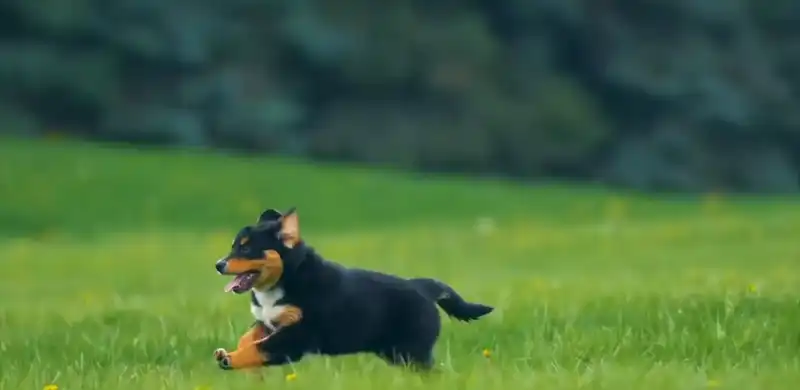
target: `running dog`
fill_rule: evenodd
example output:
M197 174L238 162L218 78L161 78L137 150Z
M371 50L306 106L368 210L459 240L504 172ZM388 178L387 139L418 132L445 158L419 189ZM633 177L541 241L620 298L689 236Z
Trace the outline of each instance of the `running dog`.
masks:
M214 355L219 367L227 370L279 365L299 361L305 354L319 354L333 356L366 352L375 354L392 365L404 365L426 370L434 366L433 348L439 336L441 325L437 305L453 318L466 322L480 318L494 310L490 306L467 302L445 283L429 278L407 279L375 271L348 267L326 260L301 239L298 212L293 208L284 213L271 208L261 213L256 224L242 228L233 241L230 252L214 264L218 273L235 277L224 289L235 294L250 293L251 311L256 320L252 327L241 337L235 350L216 349Z

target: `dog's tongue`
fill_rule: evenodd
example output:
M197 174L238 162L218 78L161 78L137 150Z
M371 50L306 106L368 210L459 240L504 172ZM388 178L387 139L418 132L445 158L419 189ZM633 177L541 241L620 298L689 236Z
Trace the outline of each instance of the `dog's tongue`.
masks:
M247 290L251 287L253 279L255 275L247 273L245 274L240 274L236 276L225 286L224 290L226 293L232 291L238 293Z

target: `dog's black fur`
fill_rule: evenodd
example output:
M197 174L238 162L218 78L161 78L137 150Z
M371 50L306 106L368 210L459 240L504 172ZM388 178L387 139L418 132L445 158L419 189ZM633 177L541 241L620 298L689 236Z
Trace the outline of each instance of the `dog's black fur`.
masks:
M263 365L278 365L297 361L308 353L340 355L364 352L376 354L391 364L401 364L426 369L433 367L432 351L440 332L441 323L436 304L450 316L461 321L475 320L491 312L493 307L467 302L450 287L439 281L427 278L408 279L373 271L348 267L326 260L301 240L289 249L281 239L281 213L272 209L262 212L257 225L245 227L238 233L229 256L256 259L267 250L276 250L283 260L283 273L273 288L283 288L284 296L278 303L284 305L293 305L302 309L302 321L279 330L258 344L258 348L269 358ZM240 244L246 236L246 244Z

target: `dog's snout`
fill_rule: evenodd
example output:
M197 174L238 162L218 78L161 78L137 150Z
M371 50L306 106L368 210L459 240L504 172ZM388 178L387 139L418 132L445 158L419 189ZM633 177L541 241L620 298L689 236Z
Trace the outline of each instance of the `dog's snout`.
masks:
M216 269L218 273L222 274L225 273L227 262L226 263L225 259L219 259L215 264L215 269Z

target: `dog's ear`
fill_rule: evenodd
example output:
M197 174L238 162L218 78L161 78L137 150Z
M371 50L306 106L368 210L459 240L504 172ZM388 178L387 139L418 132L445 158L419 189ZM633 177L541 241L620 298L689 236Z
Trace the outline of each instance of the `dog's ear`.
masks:
M286 247L292 248L300 242L300 232L298 215L295 207L293 207L280 216L281 229L280 232L280 237Z
M282 214L278 211L274 209L267 209L261 213L257 221L258 224L273 221L279 221L282 216Z

